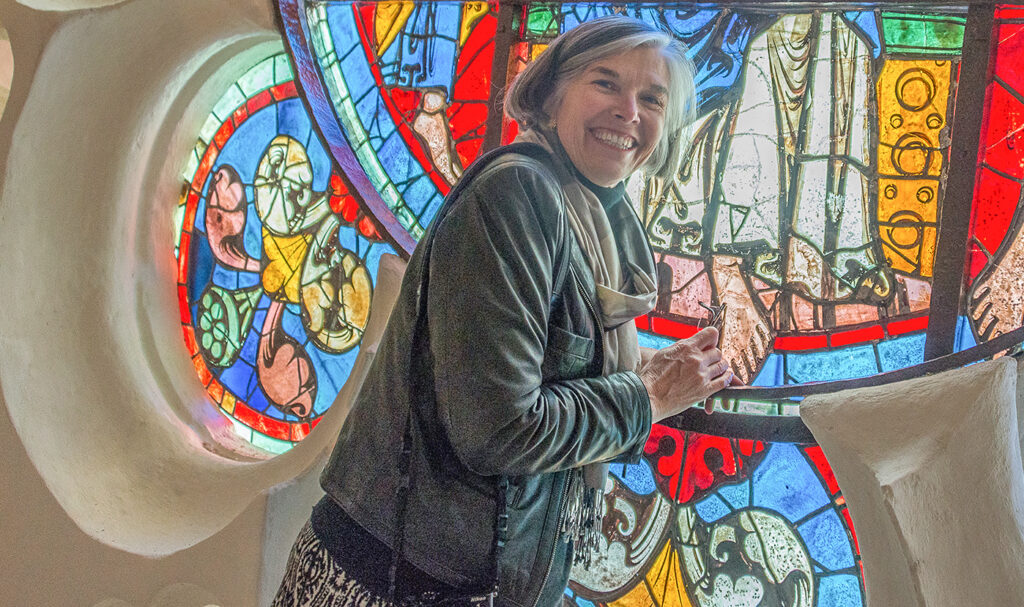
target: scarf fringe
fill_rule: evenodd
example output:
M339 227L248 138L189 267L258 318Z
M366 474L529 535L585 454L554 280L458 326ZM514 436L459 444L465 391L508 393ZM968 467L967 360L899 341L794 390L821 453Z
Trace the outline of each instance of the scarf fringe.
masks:
M582 469L572 469L569 474L566 503L563 509L559 526L563 537L574 546L574 564L589 570L594 554L599 550L602 531L603 509L603 493L602 489L587 486Z

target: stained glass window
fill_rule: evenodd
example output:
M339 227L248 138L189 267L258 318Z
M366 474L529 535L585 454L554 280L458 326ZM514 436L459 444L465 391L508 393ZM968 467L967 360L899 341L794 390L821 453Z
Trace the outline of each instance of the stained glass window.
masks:
M178 261L178 294L185 342L199 378L214 403L233 421L237 434L269 453L281 453L306 436L333 402L351 370L368 317L378 262L383 253L391 251L345 186L317 135L297 93L289 58L281 52L256 63L223 93L205 122L183 172L183 193L175 212L175 251Z
M458 175L481 150L512 139L518 127L495 112L494 95L558 35L580 22L617 12L657 23L687 44L697 69L697 117L692 145L676 182L666 187L640 177L627 184L659 263L661 294L654 312L637 320L643 345L658 347L694 333L709 315L705 305L726 305L723 350L752 384L769 386L860 377L910 366L923 361L936 276L962 271L938 262L947 179L953 169L954 114L968 20L966 7L921 4L910 8L824 4L529 2L356 2L336 0L279 0L284 28L318 123L337 134L328 141L348 183L374 186L353 194L380 218L395 217L393 240L414 243ZM576 570L566 597L576 605L668 605L708 607L766 604L840 606L865 604L855 533L844 499L819 448L811 445L727 438L656 426L641 465L615 467L606 492L604 531L609 546L592 571ZM1024 158L1016 138L1024 125L1024 86L1019 71L1024 10L1004 5L995 11L993 79L987 91L979 167L971 217L964 298L955 327L957 350L1020 326L1024 317L1024 240L1020 239ZM799 402L733 400L719 405L734 413L793 416Z

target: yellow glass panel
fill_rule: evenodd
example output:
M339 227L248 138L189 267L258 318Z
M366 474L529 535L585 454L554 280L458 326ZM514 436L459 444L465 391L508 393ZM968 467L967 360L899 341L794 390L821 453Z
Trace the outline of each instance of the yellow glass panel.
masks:
M949 97L951 63L944 61L887 61L878 80L879 134L878 169L880 175L940 175L942 164L939 133L946 125Z
M489 9L488 2L467 2L463 5L462 10L460 29L460 46L464 45L477 22L488 13Z
M225 391L223 399L220 404L222 409L229 414L233 414L236 402L236 397L229 391Z
M535 60L548 46L547 44L542 44L538 43L531 46L530 57L531 61Z
M263 246L267 264L262 276L262 284L268 295L276 300L291 303L300 303L299 294L302 265L313 237L312 235L300 235L292 237L275 236L267 229L263 227Z
M895 270L927 277L932 276L937 230L931 225L937 221L940 189L939 178L943 169L943 151L948 145L948 138L941 135L947 124L952 63L946 61L924 60L890 60L885 63L878 80L877 89L879 127L877 209L880 235L888 261Z
M608 603L609 607L694 607L686 592L680 567L680 560L670 541L665 543L661 553L649 569L645 579L626 594L618 599Z
M401 0L399 1L387 1L381 2L376 5L374 17L375 29L375 39L378 56L383 55L395 39L406 23L414 8L415 0Z

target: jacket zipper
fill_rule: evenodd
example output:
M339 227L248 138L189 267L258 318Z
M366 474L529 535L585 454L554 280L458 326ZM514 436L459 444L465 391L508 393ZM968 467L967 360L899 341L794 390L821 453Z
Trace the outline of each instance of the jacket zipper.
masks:
M560 528L556 530L556 545L551 551L546 571L532 607L538 607L540 599L547 584L553 567L555 554L557 551L557 544L561 530ZM560 526L561 519L569 486L568 480L568 476L566 475L560 495L556 521L556 526Z
M580 294L587 308L595 322L597 329L596 339L601 339L604 331L603 323L600 316L597 313L593 303L590 298L570 261L568 269L577 285ZM533 607L538 607L541 596L548 582L553 566L555 553L558 549L553 549L538 593L533 605ZM561 491L556 521L560 523L567 495L569 485L567 476ZM602 360L604 353L602 348ZM557 533L561 533L560 528Z

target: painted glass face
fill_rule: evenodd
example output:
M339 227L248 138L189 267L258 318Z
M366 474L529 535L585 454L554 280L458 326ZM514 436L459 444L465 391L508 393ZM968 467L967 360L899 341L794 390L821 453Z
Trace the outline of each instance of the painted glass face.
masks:
M254 65L225 92L206 121L184 171L183 195L175 212L175 249L179 263L178 290L185 341L198 375L210 397L233 422L237 433L258 447L272 453L281 453L306 436L332 403L351 371L373 299L373 281L380 255L392 249L381 242L373 223L363 215L320 142L297 94L288 58L280 53Z

